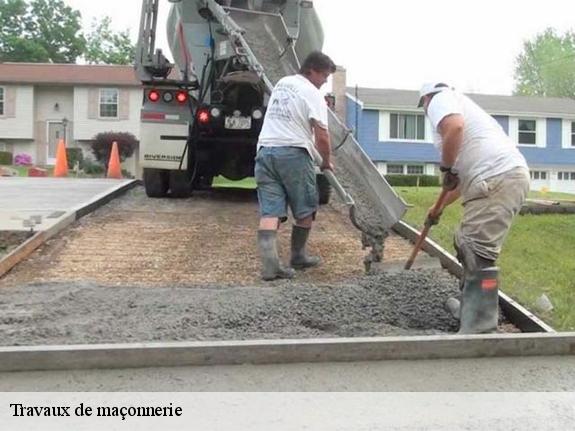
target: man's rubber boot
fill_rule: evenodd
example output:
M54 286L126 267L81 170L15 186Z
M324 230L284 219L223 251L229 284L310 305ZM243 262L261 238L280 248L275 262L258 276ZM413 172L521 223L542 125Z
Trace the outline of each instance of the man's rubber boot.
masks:
M465 279L465 283L463 288L460 313L460 325L459 334L475 334L495 332L497 328L498 318L498 280L499 268L495 267L490 267L470 273Z
M280 263L277 248L277 231L273 230L258 230L258 246L260 253L262 264L261 276L263 280L268 281L279 279L292 279L295 275L295 271L291 268L283 268Z
M291 266L295 269L305 269L319 265L321 260L319 256L308 256L306 252L306 244L310 234L311 228L306 228L294 225L292 228L291 245Z

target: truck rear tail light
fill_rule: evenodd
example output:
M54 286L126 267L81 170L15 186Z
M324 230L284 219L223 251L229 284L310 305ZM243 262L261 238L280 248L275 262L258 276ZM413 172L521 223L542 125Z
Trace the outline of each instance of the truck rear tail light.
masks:
M182 104L186 103L188 99L188 95L187 92L183 91L178 91L176 94L176 99L178 103Z
M221 112L219 108L215 107L213 107L210 111L211 116L214 118L219 118L221 114Z
M152 102L156 102L160 99L160 95L158 91L156 90L151 90L148 94L148 99Z
M197 116L198 122L203 125L205 125L209 123L210 119L210 113L207 111L209 110L202 109L198 111Z
M259 120L263 118L263 112L259 109L255 109L252 113L252 118L256 120Z

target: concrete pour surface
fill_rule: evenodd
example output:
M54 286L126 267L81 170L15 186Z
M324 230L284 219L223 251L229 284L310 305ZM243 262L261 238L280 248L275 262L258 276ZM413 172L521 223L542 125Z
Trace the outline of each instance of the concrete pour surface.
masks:
M391 275L381 274L324 286L292 281L276 282L267 287L257 286L194 286L145 288L104 286L85 283L64 283L40 284L0 289L0 345L83 344L158 341L239 340L260 339L317 338L439 334L456 331L458 322L442 309L444 300L458 291L457 281L445 273L433 271L413 271L408 273Z
M29 221L33 222L34 231L41 231L48 230L71 212L77 211L81 207L123 185L127 184L134 180L95 179L8 177L0 179L0 230L13 231L25 231L30 230Z

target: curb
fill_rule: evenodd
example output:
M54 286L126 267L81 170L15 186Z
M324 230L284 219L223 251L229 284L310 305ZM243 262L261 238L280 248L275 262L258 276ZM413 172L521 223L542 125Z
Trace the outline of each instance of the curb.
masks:
M139 180L131 180L115 187L108 192L101 193L88 202L80 205L65 214L61 220L45 231L39 231L15 249L0 260L0 278L3 276L15 266L26 258L49 239L62 231L67 227L84 216L92 212L139 184Z
M503 311L522 332L530 333L535 332L555 333L556 331L550 326L534 315L534 314L500 291L499 294L499 304ZM434 257L438 258L445 269L457 278L461 278L463 271L462 267L455 257L450 254L433 240L426 238L422 247L423 251ZM404 238L415 243L421 233L403 221L399 221L392 229Z
M0 372L88 369L103 369L229 365L346 362L400 360L460 359L479 358L575 355L575 333L556 334L511 334L467 335L326 339L274 340L207 342L141 343L136 344L4 347L0 347Z

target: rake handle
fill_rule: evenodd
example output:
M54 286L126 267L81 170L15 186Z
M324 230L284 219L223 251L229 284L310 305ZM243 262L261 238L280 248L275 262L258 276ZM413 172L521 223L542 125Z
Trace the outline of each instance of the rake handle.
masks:
M411 254L408 260L405 265L404 269L409 270L412 266L430 230L432 225L430 221L429 222L429 215L425 222L424 227L419 236L415 244ZM439 210L440 211L447 197L449 190L443 188L441 193L432 209L430 213L436 214Z

